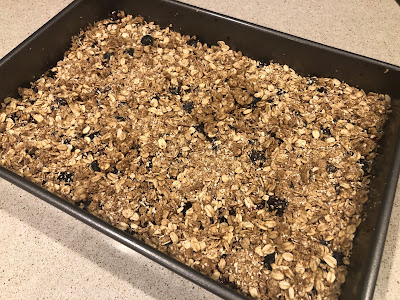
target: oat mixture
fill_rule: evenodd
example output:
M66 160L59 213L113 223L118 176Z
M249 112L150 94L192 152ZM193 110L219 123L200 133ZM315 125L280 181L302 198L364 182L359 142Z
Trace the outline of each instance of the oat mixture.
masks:
M6 98L0 113L0 164L14 171L179 260L246 295L262 299L336 299L344 282L354 234L360 222L360 212L367 199L368 173L390 104L389 96L365 92L334 79L302 77L286 65L258 62L230 49L223 41L212 47L200 43L195 37L189 37L123 13L114 13L111 18L94 24L74 38L72 47L61 61L29 88L20 88L21 99Z

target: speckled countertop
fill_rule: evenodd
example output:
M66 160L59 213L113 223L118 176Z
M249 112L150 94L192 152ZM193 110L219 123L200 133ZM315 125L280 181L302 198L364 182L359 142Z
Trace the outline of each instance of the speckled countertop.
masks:
M214 299L218 298L89 227L62 212L5 181L0 178L0 299L189 299ZM329 45L398 65L400 65L400 7L395 0L354 0L329 1L325 0L293 1L271 0L267 1L255 0L185 0L189 3ZM0 0L0 59L68 4L71 0ZM400 193L398 187L374 299L397 299L400 292Z

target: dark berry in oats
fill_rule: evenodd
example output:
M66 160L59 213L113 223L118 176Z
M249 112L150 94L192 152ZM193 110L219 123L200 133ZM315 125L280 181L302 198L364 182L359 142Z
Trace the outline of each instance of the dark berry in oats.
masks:
M279 88L277 92L278 97L279 96L285 93L286 93L288 92L284 90Z
M181 93L181 87L179 86L170 86L169 89L170 93L174 95L180 95Z
M339 251L333 251L333 255L332 256L336 259L337 263L338 266L343 265L344 265L343 259L344 257L343 253Z
M265 268L266 266L268 270L272 270L272 266L271 266L274 262L275 264L275 252L270 254L269 254L264 257L263 261Z
M327 91L324 87L320 87L316 90L320 93L326 93Z
M100 135L99 131L95 131L97 132L93 132L87 136L92 140L95 139L93 138Z
M332 134L330 130L330 128L326 127L327 128L322 128L322 133L328 136L332 136Z
M60 172L57 178L57 180L66 182L67 183L72 182L73 180L72 178L74 174L69 172L63 171L64 172Z
M134 49L132 48L128 48L124 50L124 53L130 55L128 56L133 56L134 54Z
M261 98L255 97L253 94L252 98L253 96L253 99L250 105L252 108L256 108L257 107L257 103L261 101Z
M186 215L187 210L189 210L192 206L192 202L185 202L184 206L183 207L182 214L185 215Z
M115 118L119 121L123 122L126 121L125 117L119 116L115 116Z
M187 102L183 105L183 109L188 113L191 114L194 107L194 106L193 102Z
M145 46L150 45L152 45L154 41L153 37L150 35L147 35L143 36L141 40L141 44Z
M94 172L101 172L101 169L100 168L97 160L94 160L90 165L90 166Z
M329 162L326 166L326 171L329 173L336 173L334 172L338 171L338 168L332 164L330 163Z
M267 199L267 203L269 211L274 212L275 212L277 216L282 216L285 210L288 205L288 203L287 201L276 196L270 196L268 200Z
M114 53L115 52L107 52L103 54L103 59L107 61L109 61L112 55L113 57Z
M68 104L67 100L63 97L56 97L55 100L56 103L61 106L66 106Z
M250 155L250 159L253 163L257 163L259 161L264 162L265 160L265 153L262 151L252 150L251 154Z
M364 159L362 158L358 160L358 164L360 164L363 172L365 176L366 175L368 174L369 167L368 162Z
M188 40L187 43L188 45L196 48L198 43L199 43L199 40L194 38L192 38Z

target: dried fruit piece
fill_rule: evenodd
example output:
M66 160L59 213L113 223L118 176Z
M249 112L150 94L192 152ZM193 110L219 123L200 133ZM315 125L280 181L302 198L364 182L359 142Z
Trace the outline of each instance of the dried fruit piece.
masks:
M147 35L143 36L141 40L141 44L145 46L150 45L152 45L154 41L154 38L150 35Z
M275 263L275 252L270 254L269 254L265 256L263 262L265 267L266 266L269 270L273 270L272 269L271 265L274 263Z
M270 196L268 200L267 199L267 203L269 211L274 212L275 212L277 216L282 216L285 210L288 205L288 203L287 201L283 199L283 200L276 196Z
M64 172L60 172L57 178L57 180L67 182L65 183L69 183L73 181L73 179L72 179L74 174L72 173L66 172L68 171L62 171Z

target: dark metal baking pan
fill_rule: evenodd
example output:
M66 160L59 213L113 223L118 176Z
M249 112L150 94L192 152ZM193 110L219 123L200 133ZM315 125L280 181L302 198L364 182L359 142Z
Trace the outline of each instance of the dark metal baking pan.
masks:
M255 59L265 61L272 60L289 65L302 75L311 75L337 78L366 90L389 94L392 98L392 111L384 128L385 134L380 143L377 157L373 166L369 197L363 212L363 220L356 233L352 255L347 278L342 291L341 299L372 299L388 226L400 168L400 67L371 59L316 43L253 24L174 1L162 0L133 1L129 0L76 0L17 47L0 61L0 99L10 96L17 96L17 87L28 85L60 60L71 43L71 37L89 24L107 17L111 11L119 9L133 15L140 15L163 26L173 24L173 28L181 33L195 35L203 42L214 44L219 40L223 40L235 50L240 50L246 55ZM45 190L9 171L0 166L0 176L33 194L147 257L216 294L227 299L244 299L241 295L136 239Z

